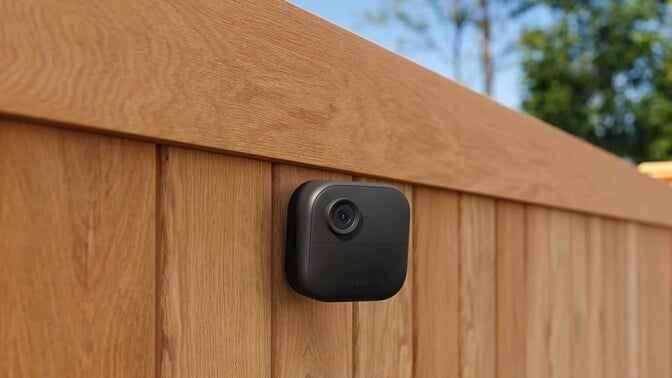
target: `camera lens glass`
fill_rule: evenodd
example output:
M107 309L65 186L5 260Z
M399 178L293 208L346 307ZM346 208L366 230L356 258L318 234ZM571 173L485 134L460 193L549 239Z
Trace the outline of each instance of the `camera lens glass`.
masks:
M359 211L353 202L343 199L334 201L329 207L328 216L329 225L332 230L337 233L343 235L353 232L356 229L359 222Z
M351 207L347 204L343 204L338 207L333 213L333 217L332 219L335 225L340 228L346 228L350 226L354 219L353 216L353 211Z

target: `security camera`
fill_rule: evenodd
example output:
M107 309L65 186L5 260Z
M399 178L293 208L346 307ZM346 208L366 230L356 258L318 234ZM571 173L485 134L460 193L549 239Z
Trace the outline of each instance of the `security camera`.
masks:
M390 185L353 182L309 181L296 188L289 202L287 229L285 269L288 282L300 294L322 301L357 301L380 300L391 297L401 289L405 280L407 269L410 211L408 200L400 190Z

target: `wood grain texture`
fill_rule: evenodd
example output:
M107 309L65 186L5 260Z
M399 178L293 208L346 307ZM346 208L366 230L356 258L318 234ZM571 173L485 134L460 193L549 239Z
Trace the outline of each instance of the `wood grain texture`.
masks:
M590 311L590 277L591 279L589 248L589 221L587 216L573 213L570 217L570 230L571 234L570 255L571 274L570 278L571 316L571 357L572 363L570 376L578 378L583 377L587 378L592 377L590 369Z
M637 271L636 265L631 266L632 260L628 255L635 252L632 248L634 235L627 223L608 219L602 221L603 255L603 290L604 300L603 369L605 377L636 377L638 356L631 346L638 344L634 325L637 321L632 312L631 306L638 306L631 286L636 277L632 273Z
M604 297L603 282L604 278L603 237L602 217L590 216L588 220L588 254L587 269L589 273L587 294L588 298L588 318L587 341L588 347L586 359L588 372L584 377L601 378L605 377L603 368L604 340L605 327L604 326Z
M90 376L145 377L154 375L155 253L155 145L115 138L4 121L0 122L0 377L86 377Z
M528 321L527 336L527 377L553 377L552 370L550 345L552 285L550 281L552 276L549 238L550 230L549 210L545 208L529 206L526 211L526 225L527 235L526 239L527 261L527 290L526 313Z
M78 1L10 0L0 4L0 113L43 119L111 132L290 162L528 202L672 226L672 197L666 184L646 178L627 163L535 119L509 109L285 2L256 0L232 1Z
M458 377L459 371L459 260L459 194L415 185L413 205L413 278L413 350L414 354L413 367L415 377Z
M637 232L638 236L637 241L639 261L638 270L638 306L639 310L638 333L639 342L638 346L639 374L640 378L667 377L672 376L672 235L669 229L665 229L643 226L638 226Z
M527 210L526 222L527 236L527 314L528 324L527 347L527 377L571 377L572 361L572 340L571 265L571 227L569 213L545 208L529 206Z
M569 212L553 210L550 214L550 220L551 232L550 236L551 272L551 316L551 343L550 347L552 370L552 377L572 378L572 318L571 285L572 281L571 248L571 224Z
M271 356L273 377L352 377L353 340L352 303L324 303L304 297L293 291L285 279L284 268L285 236L288 203L292 193L298 186L306 181L317 179L345 181L351 181L350 176L303 168L281 165L273 165L273 205L272 288L272 347Z
M523 204L506 201L498 201L496 205L496 272L497 294L496 298L497 330L497 378L524 378L526 374L526 291L525 208Z
M161 375L167 377L196 376L270 376L271 330L271 258L270 254L271 238L269 223L271 216L271 165L267 163L205 152L170 147L162 149L160 174L161 254Z
M460 378L495 378L496 369L495 328L496 324L495 303L496 288L495 275L495 201L488 198L469 195L460 195L459 218L460 235L459 268L460 316L459 321L460 353Z
M626 241L624 247L624 254L622 263L624 267L621 280L625 281L625 289L622 299L625 303L624 322L622 326L625 330L626 337L626 341L624 342L627 365L626 372L629 377L639 377L639 325L640 320L639 297L639 259L641 251L638 249L637 240L639 236L637 232L637 227L634 223L628 222L625 226ZM669 339L672 335L668 331L666 339ZM666 270L669 275L669 269Z
M413 229L411 225L409 244L408 266L406 280L400 291L393 297L387 300L370 302L359 302L353 303L353 345L354 349L353 370L355 378L376 377L411 377L413 372L413 283L414 279L412 266L414 261L413 242ZM386 182L398 187L406 196L413 210L413 186L390 182ZM357 177L357 181L375 182L375 181Z

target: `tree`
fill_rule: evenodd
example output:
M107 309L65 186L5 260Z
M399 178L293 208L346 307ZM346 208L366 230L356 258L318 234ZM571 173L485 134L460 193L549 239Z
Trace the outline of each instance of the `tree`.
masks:
M583 0L579 1L553 0L543 2L554 14L554 22L550 27L526 30L521 37L524 79L527 90L523 103L524 110L592 143L633 161L672 159L672 27L668 14L670 5L658 0Z
M493 55L491 49L491 32L493 20L490 10L490 0L386 0L380 9L365 14L365 20L377 25L386 26L393 22L398 23L408 30L413 38L400 40L400 48L422 48L435 52L443 59L450 60L452 65L455 80L462 81L462 44L465 30L470 26L476 27L481 35L481 48L480 60L482 71L484 94L492 95L494 76L494 68Z
M481 63L483 67L484 85L484 91L488 96L492 96L493 78L494 74L492 54L491 51L491 20L489 11L488 0L479 0L479 7L481 12L479 25L482 37L481 56Z

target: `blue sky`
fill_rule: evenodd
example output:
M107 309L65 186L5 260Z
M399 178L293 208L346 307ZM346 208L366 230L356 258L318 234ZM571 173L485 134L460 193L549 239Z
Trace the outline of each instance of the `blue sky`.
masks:
M418 49L399 51L399 37L406 34L403 27L393 24L386 27L374 26L362 20L363 14L367 11L374 11L384 4L386 0L350 0L328 1L290 0L296 5L357 34L386 48L400 53L415 62L452 79L452 67L449 61L432 52ZM514 22L499 22L493 26L493 50L495 54L495 75L493 95L494 99L505 105L516 109L520 108L523 91L521 84L520 57L513 45L523 27L540 25L550 20L549 16L542 11L534 11ZM465 33L463 45L463 84L481 93L483 86L478 57L480 38L473 29Z

